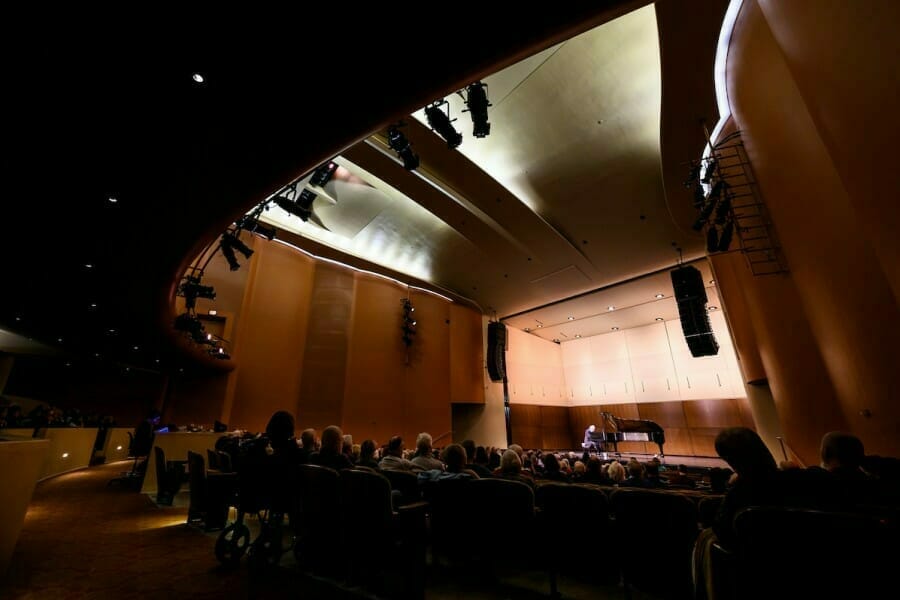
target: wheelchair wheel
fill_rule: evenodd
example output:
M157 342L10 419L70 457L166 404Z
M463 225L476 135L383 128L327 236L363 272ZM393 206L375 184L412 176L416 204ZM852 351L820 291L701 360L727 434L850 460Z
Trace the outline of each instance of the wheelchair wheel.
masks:
M232 568L236 567L247 550L250 543L250 532L248 527L242 523L233 523L222 530L216 541L215 550L215 554L218 560L225 566Z
M276 566L280 561L283 551L281 535L281 529L264 526L260 534L253 542L250 546L248 554L248 565L252 571L259 573L270 567Z

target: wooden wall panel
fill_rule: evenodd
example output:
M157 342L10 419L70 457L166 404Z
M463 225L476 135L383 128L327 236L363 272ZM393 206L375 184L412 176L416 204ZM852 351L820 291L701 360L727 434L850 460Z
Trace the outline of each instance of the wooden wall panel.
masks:
M483 333L482 316L478 311L457 303L449 304L450 399L451 403L485 403L484 375L485 367L483 347Z
M640 418L654 421L664 429L666 441L664 445L665 454L693 455L694 451L684 413L684 405L687 401L680 402L665 402L638 404ZM645 443L649 453L658 453L658 446L654 443Z
M238 366L233 373L233 399L225 401L231 408L222 411L230 426L256 431L263 430L271 414L277 410L287 410L297 415L306 343L306 331L315 265L313 260L279 244L260 244L253 258L241 310L241 316L236 335L240 342L234 347L233 356Z
M401 338L402 298L406 297L406 288L387 280L357 273L351 339L348 353L342 424L345 431L358 439L371 438L380 443L386 443L390 437L401 433L401 424L405 418L404 381L406 365L406 348ZM404 438L408 446L414 443L407 434Z
M515 405L510 407L510 418L513 443L517 444L526 449L533 448L540 448L542 443L541 406L537 405L521 404L523 405Z
M686 421L691 436L693 447L693 454L700 456L716 456L714 445L715 438L722 429L729 427L747 426L754 429L751 417L748 424L749 408L747 398L741 399L707 400L688 401L683 404ZM742 403L747 406L742 410Z
M577 446L580 442L582 438L574 439L571 436L571 430L569 422L569 409L566 407L546 406L540 406L541 422L541 447L547 449L570 449Z
M419 432L428 432L437 440L434 445L443 446L451 441L450 371L450 303L432 294L413 291L409 297L415 310L414 315L417 322L415 335L408 351L409 360L404 371L404 412L398 433L404 436L408 446L412 447ZM396 336L400 336L398 315ZM401 306L398 301L396 310L400 311Z
M354 276L348 270L328 263L318 262L316 266L311 296L310 309L303 365L304 376L300 388L299 413L296 418L300 428L313 427L320 431L328 425L341 424L349 340L354 297Z

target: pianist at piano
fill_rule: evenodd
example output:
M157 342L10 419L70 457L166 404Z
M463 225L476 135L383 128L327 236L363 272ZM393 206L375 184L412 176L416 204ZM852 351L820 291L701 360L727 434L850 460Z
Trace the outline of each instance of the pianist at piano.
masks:
M602 452L607 452L611 443L614 452L618 453L618 443L625 441L645 441L654 442L658 445L660 458L664 455L663 448L665 437L663 428L654 421L643 419L627 419L617 417L607 412L600 412L601 422L599 432L593 423L586 429L582 447L586 450L595 449Z

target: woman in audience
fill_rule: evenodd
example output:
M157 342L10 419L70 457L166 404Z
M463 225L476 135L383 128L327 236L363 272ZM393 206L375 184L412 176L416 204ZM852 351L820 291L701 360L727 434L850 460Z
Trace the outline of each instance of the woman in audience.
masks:
M368 467L377 471L381 470L376 456L377 448L376 442L370 439L368 439L363 441L360 447L360 456L358 462L357 461L358 466Z
M607 473L608 477L612 484L617 486L626 479L625 470L622 464L616 461L612 461L608 466Z

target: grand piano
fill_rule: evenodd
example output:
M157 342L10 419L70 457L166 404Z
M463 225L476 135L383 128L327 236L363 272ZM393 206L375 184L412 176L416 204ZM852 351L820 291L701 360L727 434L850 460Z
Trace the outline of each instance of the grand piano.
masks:
M648 420L620 418L606 412L601 412L601 422L595 427L595 431L589 434L590 440L599 450L606 451L611 443L614 452L618 453L618 441L647 441L656 443L659 448L659 455L664 456L663 445L665 441L664 431L662 427L653 421Z

